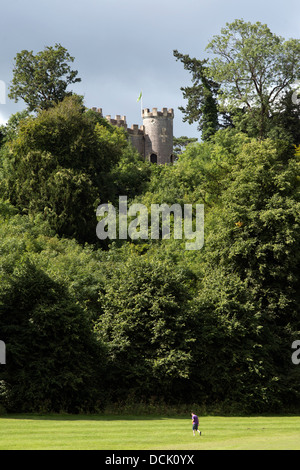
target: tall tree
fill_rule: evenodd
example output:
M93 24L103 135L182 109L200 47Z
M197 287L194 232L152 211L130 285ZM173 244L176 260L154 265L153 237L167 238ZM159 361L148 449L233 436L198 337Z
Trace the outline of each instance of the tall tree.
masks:
M296 39L285 40L271 32L267 25L257 22L253 24L237 19L221 30L221 34L214 37L205 49L217 56L210 61L209 76L220 84L219 94L221 107L230 112L243 108L256 126L260 137L265 137L268 128L267 124L270 117L276 112L277 106L284 94L289 91L296 80L300 78L300 40Z
M189 294L187 288L187 275L180 270L172 269L166 262L150 261L138 256L132 256L128 261L115 266L108 276L100 298L100 304L103 310L96 327L99 337L107 349L109 371L107 375L108 387L115 399L125 398L131 393L138 399L159 396L163 399L181 399L180 395L189 376L193 345L195 340L193 329L193 320L188 310Z
M13 274L6 269L1 271L0 306L1 334L6 338L7 352L7 366L0 374L5 383L6 393L4 404L9 411L46 412L78 412L82 410L89 411L101 406L102 400L99 392L101 355L90 323L82 308L71 297L63 284L52 279L26 258L15 264Z
M96 222L95 211L101 200L107 201L113 184L110 178L110 171L119 161L123 152L128 146L123 130L109 125L106 120L98 117L96 112L87 113L78 96L72 95L54 107L40 112L37 117L30 117L21 122L16 138L6 144L6 150L2 163L2 174L0 194L26 213L33 214L42 213L44 218L48 220L52 228L61 236L74 237L82 242L96 243L97 239L95 233Z
M69 63L74 61L74 57L71 56L66 49L57 43L54 47L48 47L34 55L32 51L24 50L17 54L15 58L15 65L13 71L13 77L8 96L16 101L23 99L28 106L29 111L35 111L39 109L46 109L63 100L66 96L72 93L67 91L68 85L74 83L82 81L77 76L78 72L71 69Z
M299 400L299 372L291 360L291 345L299 336L300 323L299 318L300 288L299 274L300 256L299 218L300 210L299 181L299 161L286 143L280 143L267 139L259 141L237 133L236 138L237 155L231 154L231 172L225 176L226 183L219 200L219 206L213 215L215 227L207 234L204 257L206 265L202 284L195 302L199 320L200 339L196 374L212 400L236 402L248 412L278 410L280 406L295 403ZM223 154L228 153L227 138L224 134Z
M175 50L174 55L192 75L192 87L182 87L183 97L188 100L188 106L179 108L185 115L184 120L191 124L195 122L199 123L198 127L202 132L203 141L209 139L219 127L234 126L252 136L263 138L270 136L274 137L274 126L276 126L277 137L290 136L294 133L287 126L291 125L294 129L295 121L295 109L287 104L286 98L290 99L293 86L300 77L300 40L296 39L287 40L271 32L267 25L257 22L253 24L238 19L221 29L221 34L214 36L205 49L216 57L200 60L184 55ZM281 114L284 107L284 116Z
M188 100L187 108L179 107L180 111L185 115L182 121L190 123L198 122L198 130L202 132L202 140L207 140L219 129L217 101L217 92L219 87L217 83L209 77L208 73L207 60L199 60L195 58L191 58L187 55L183 55L174 49L173 53L177 60L180 60L183 64L185 69L189 71L192 75L192 80L193 86L189 87L182 87L183 97Z

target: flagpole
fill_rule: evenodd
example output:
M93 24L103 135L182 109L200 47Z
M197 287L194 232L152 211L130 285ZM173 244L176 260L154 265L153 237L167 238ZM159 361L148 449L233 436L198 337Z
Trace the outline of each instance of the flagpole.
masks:
M141 91L139 96L137 100L137 101L141 101L141 117L142 115L142 111L143 107L142 102L142 91Z

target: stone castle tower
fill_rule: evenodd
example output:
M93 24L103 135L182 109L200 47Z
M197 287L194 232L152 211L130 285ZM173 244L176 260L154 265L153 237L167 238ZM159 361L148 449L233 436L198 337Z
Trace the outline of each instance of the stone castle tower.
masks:
M173 163L173 125L174 113L173 109L162 108L162 111L158 111L157 108L153 108L151 112L147 108L142 110L143 125L139 127L137 124L132 125L131 128L127 128L126 116L117 115L113 120L110 115L105 116L109 123L118 127L122 127L127 131L132 144L142 156L145 160L149 160L151 163L164 164L168 164ZM102 108L92 108L92 110L98 112L102 115Z

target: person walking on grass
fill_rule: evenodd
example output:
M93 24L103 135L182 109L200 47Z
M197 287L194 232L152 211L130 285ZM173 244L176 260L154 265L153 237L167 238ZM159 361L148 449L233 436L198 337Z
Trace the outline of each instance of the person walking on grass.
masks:
M195 432L196 430L199 434L200 437L201 435L201 431L198 430L199 422L198 416L192 412L191 411L192 421L192 426L193 434L195 437Z

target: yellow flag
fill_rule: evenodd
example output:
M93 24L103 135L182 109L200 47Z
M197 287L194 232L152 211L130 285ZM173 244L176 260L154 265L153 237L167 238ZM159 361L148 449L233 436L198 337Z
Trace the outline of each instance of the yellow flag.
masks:
M141 91L139 96L137 100L138 103L141 99L142 97L142 91Z

